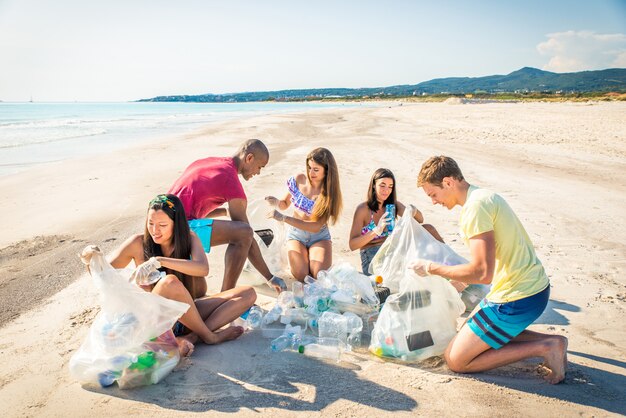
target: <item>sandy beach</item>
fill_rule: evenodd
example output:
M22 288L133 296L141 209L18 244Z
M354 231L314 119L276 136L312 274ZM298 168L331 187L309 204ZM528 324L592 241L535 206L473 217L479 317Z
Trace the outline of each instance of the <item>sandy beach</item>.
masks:
M617 416L626 414L626 328L623 323L626 301L626 102L535 103L463 104L435 103L383 103L378 107L354 107L265 116L215 123L184 137L171 138L139 148L46 165L0 179L0 213L5 214L0 242L0 417L132 416L187 416L193 413L215 416L338 416L342 417L401 416L584 416ZM285 179L304 170L306 153L316 146L329 147L338 162L345 207L339 223L332 228L334 262L346 261L360 267L358 252L348 250L348 235L355 206L364 199L371 172L380 166L394 170L399 201L415 204L458 253L468 256L458 233L458 211L434 206L415 182L421 163L431 155L444 154L456 159L469 182L496 191L508 201L525 226L548 273L552 285L549 307L530 329L569 337L569 368L565 382L552 387L543 380L536 358L474 376L452 373L438 357L419 364L384 361L360 349L336 364L313 360L294 353L271 353L268 341L255 330L234 341L216 346L198 345L192 357L185 360L159 385L130 390L83 387L69 376L68 361L81 344L97 311L97 292L76 255L86 244L99 244L107 253L134 232L142 232L147 201L166 190L190 162L205 156L231 155L240 142L252 137L262 139L270 149L270 162L260 175L243 184L250 200L286 193ZM210 253L209 294L221 286L224 246ZM258 287L258 303L267 309L275 300L267 287Z

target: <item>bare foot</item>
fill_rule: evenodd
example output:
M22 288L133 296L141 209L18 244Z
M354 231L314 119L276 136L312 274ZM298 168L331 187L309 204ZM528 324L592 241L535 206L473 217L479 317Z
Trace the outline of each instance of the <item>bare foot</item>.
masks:
M557 384L564 380L565 376L567 359L566 355L568 342L567 338L560 336L555 336L548 341L549 346L547 355L545 357L545 366L550 369L550 373L544 377L550 384Z
M177 337L176 340L177 340L179 352L181 357L184 357L191 356L194 350L194 346L189 340L184 337Z
M226 328L215 332L219 339L219 342L222 342L236 339L243 334L244 328L240 326L230 326Z

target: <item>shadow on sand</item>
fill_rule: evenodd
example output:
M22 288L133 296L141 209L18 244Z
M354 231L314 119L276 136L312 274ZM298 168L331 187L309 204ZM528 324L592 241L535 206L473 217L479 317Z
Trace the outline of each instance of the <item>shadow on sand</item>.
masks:
M488 372L473 374L472 378L523 392L529 393L582 405L598 408L611 413L626 414L626 378L624 374L615 373L570 361L573 354L594 359L609 364L614 364L615 360L602 358L588 354L569 351L570 357L565 381L557 385L550 385L541 378L537 370L539 362L528 360Z
M537 324L564 325L569 325L570 323L569 319L563 314L559 311L574 312L579 312L580 310L579 306L574 305L564 302L556 300L550 299L546 308L542 314L534 323Z
M157 385L121 391L116 385L105 389L84 387L88 390L121 398L156 404L164 408L183 411L203 412L207 411L236 412L247 409L256 411L263 408L277 408L292 411L319 411L336 401L344 399L384 411L412 411L418 406L417 402L405 394L358 377L354 369L359 369L358 365L341 362L336 364L323 362L293 352L271 353L269 349L269 339L263 339L257 331L242 337L241 343L237 341L214 346L198 346L191 359L182 361L182 366Z

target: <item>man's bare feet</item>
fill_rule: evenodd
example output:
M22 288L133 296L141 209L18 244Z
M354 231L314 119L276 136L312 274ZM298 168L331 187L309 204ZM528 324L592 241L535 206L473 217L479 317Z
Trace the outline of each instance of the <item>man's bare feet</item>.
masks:
M550 369L550 373L544 377L550 384L557 384L564 380L567 366L567 351L568 341L566 337L559 336L555 336L547 341L548 347L546 356L544 357L545 361L545 366Z

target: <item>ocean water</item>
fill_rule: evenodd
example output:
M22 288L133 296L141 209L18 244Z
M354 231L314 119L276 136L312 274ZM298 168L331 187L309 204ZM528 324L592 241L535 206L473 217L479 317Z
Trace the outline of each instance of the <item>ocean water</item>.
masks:
M0 176L16 173L41 164L121 149L140 143L193 131L211 122L276 113L296 112L313 109L354 106L359 104L325 103L235 103L231 104L177 103L0 103Z

